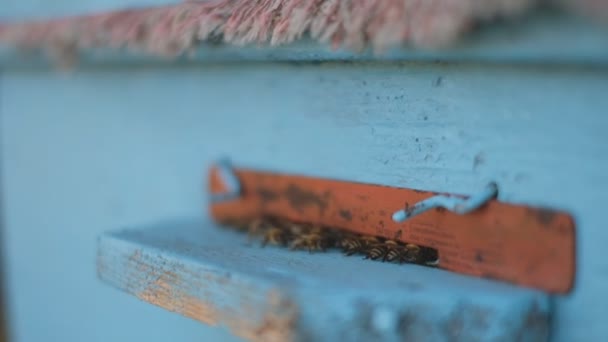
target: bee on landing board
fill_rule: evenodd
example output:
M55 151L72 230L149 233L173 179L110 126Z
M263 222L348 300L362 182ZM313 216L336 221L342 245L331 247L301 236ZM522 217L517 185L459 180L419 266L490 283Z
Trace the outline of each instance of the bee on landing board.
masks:
M348 256L357 253L362 250L362 245L360 241L360 237L356 235L346 234L339 240L338 247L342 248L343 253Z
M380 243L380 239L376 237L370 236L363 236L359 235L349 234L341 239L339 245L342 249L344 254L348 256L355 254L362 253L366 253L367 250L373 246L375 246Z
M417 263L420 262L420 256L421 258L420 252L421 250L419 246L414 244L406 244L404 252L403 252L401 257L400 262L413 262Z
M281 228L277 227L273 227L268 229L264 233L262 243L261 242L262 248L268 244L276 245L286 247L290 239L290 234L285 230Z
M290 222L284 222L283 225L293 236L296 236L301 235L307 233L310 229L309 225L300 223Z
M384 262L387 261L391 262L399 260L403 251L403 244L397 240L401 237L402 230L399 230L395 235L394 239L390 239L374 244L371 248L366 251L365 259L370 259L375 260L380 259Z
M385 245L385 244L380 242L371 246L365 251L365 255L364 259L379 260L377 259L383 258L387 254L388 250Z
M397 261L401 263L402 261L403 255L406 250L405 249L403 245L393 240L388 240L384 243L387 250L387 251L382 260L383 261L393 262Z
M294 250L299 249L308 249L309 252L320 250L325 252L328 246L328 242L322 233L309 233L298 236L291 242L290 249Z
M317 251L325 251L330 248L340 248L345 255L364 254L364 259L379 260L386 262L411 263L438 266L438 255L435 249L419 246L415 244L400 242L401 230L396 233L393 239L389 239L368 235L363 235L350 232L337 228L332 228L310 223L296 222L285 219L273 217L260 217L243 224L243 219L226 221L225 224L231 224L232 228L248 232L249 240L255 237L261 238L261 245L266 246L267 244L288 247L292 250L306 249L310 252Z

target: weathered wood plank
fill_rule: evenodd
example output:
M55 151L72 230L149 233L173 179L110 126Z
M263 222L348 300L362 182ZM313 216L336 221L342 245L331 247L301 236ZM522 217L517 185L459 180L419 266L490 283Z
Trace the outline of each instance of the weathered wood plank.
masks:
M361 260L357 257L345 257L336 252L324 253L293 252L273 247L263 248L247 241L246 235L219 229L208 222L182 220L162 223L146 229L127 230L105 235L99 241L97 265L101 279L148 302L208 324L227 326L233 333L249 340L264 341L356 341L360 340L395 341L407 340L450 341L539 341L548 339L550 310L548 297L541 293L479 279L475 279L421 266L388 264Z

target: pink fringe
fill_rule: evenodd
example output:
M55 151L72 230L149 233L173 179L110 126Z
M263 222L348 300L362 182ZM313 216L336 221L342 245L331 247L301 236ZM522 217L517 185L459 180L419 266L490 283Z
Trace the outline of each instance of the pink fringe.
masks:
M493 19L498 16L509 17L521 14L536 4L537 0L213 0L209 1L191 1L162 7L127 10L41 22L6 24L0 27L0 41L26 49L42 48L65 56L81 50L91 48L129 48L163 56L174 56L190 51L201 41L216 40L236 45L255 44L268 44L272 46L294 42L306 35L320 42L329 44L335 48L344 48L358 51L370 47L377 51L405 44L421 47L439 47L453 42L476 22ZM598 0L585 0L592 4Z

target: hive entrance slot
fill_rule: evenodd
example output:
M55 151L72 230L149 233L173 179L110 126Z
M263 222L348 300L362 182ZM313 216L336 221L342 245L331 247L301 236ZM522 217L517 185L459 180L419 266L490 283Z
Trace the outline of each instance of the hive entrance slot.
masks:
M259 239L261 246L274 245L288 248L292 250L306 250L310 252L324 252L331 249L341 250L346 256L360 255L367 259L385 262L402 263L410 263L429 266L437 266L439 261L438 251L432 248L402 241L400 231L391 239L372 235L358 234L336 227L331 227L303 222L297 222L273 216L264 216L245 219L226 219L221 222L223 227L234 229L248 234L250 240Z

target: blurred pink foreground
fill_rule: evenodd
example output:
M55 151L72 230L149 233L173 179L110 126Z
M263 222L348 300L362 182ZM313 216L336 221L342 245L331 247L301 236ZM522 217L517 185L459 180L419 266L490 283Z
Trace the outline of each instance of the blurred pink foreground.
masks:
M344 48L356 51L370 47L377 51L406 44L418 47L440 47L452 43L477 24L487 22L497 18L512 18L529 12L538 5L539 0L219 0L215 1L192 1L160 7L122 10L106 13L44 21L8 23L0 24L0 42L26 49L46 49L57 52L69 53L90 48L131 48L162 56L173 56L188 52L200 42L211 40L240 45L253 43L273 46L292 42L304 36L308 37L336 48ZM563 5L606 18L608 11L607 0L553 0Z

